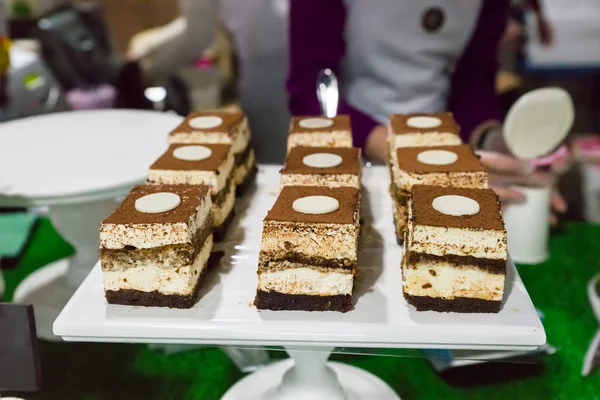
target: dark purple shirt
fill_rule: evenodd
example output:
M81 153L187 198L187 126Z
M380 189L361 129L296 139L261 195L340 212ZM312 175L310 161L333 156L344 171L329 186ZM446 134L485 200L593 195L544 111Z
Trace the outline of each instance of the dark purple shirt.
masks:
M341 62L345 54L344 32L346 17L346 10L343 0L290 0L289 67L287 86L289 97L289 106L293 115L317 115L321 114L316 94L316 80L319 70L326 68L332 69L338 77L341 76ZM475 128L486 121L502 119L502 113L495 89L496 74L499 68L498 56L499 46L508 18L510 0L483 0L478 22L470 40L458 62L452 75L450 93L447 100L447 110L451 111L460 126L463 139L467 140ZM368 135L378 123L368 115L352 107L342 97L338 110L338 114L347 114L351 116L355 146L364 147Z

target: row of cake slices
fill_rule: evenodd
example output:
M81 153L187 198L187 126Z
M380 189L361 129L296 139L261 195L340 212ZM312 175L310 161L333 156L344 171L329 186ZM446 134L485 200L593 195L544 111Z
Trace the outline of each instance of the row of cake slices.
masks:
M258 265L258 284L255 302L258 309L279 310L330 311L349 311L352 307L352 297L357 267L358 244L360 231L361 175L362 162L360 149L352 147L353 143L349 117L341 115L333 118L317 117L294 117L291 122L288 137L288 153L281 175L279 196L264 220Z
M498 199L493 190L487 188L488 178L486 170L470 146L461 142L459 129L451 113L429 114L392 115L388 129L389 166L391 179L390 191L393 201L393 214L398 242L404 244L404 252L401 264L403 275L403 293L406 300L420 311L465 312L498 312L501 308L506 275L507 239Z
M100 226L100 256L106 300L111 304L184 308L192 307L197 300L202 280L207 271L214 241L222 240L233 215L236 192L242 193L252 181L257 169L246 117L240 112L200 112L191 114L167 136L169 147L149 168L146 184L134 187L118 208Z

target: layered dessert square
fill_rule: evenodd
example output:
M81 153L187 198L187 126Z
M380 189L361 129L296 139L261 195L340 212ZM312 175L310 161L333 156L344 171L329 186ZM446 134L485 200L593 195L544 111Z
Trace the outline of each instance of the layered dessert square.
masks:
M357 272L358 243L360 226L359 221L361 198L359 189L349 187L332 188L307 186L287 186L282 189L279 197L265 219L259 257L257 297L255 301L257 308L273 310L338 311L344 312L351 309L354 278Z
M423 146L450 145L461 144L460 133L460 129L453 117L452 113L447 112L432 114L391 114L388 129L390 149L392 153L398 148L402 147Z
M392 177L392 169L396 162L396 150L400 148L407 147L437 146L444 145L458 145L462 143L460 136L460 129L453 117L452 113L446 112L434 114L391 114L388 126L388 137L386 142L388 154L386 163L390 170L390 177Z
M166 185L141 185L134 187L115 212L102 222L100 229L100 258L106 299L109 304L180 308L190 308L195 304L203 278L207 271L207 265L213 245L210 190L208 186Z
M235 202L235 171L234 158L231 145L225 144L207 144L200 145L172 144L165 153L150 166L147 180L148 184L171 184L206 185L210 187L212 200L214 235L215 242L222 240L226 232L227 227L233 217L233 209Z
M402 240L408 217L408 204L411 188L415 185L434 185L448 187L479 188L480 189L487 188L487 173L485 168L473 151L471 145L458 145L454 146L418 147L407 147L396 149L396 156L397 162L392 167L392 174L391 193L394 199L394 216L398 238Z
M494 191L490 189L453 188L434 186L417 185L412 187L412 195L409 204L409 220L402 263L403 279L403 292L405 299L419 311L430 310L444 312L480 313L495 313L501 309L506 273L507 249L507 238L498 199Z
M346 186L360 188L362 161L360 149L351 147L347 148L306 147L300 146L291 149L286 159L284 167L281 171L281 186L316 186L339 187Z
M291 148L298 146L313 147L352 147L353 143L350 119L349 115L339 115L333 118L329 118L322 116L317 117L311 116L298 116L291 119L288 137L288 153Z
M195 144L218 143L231 145L235 160L234 180L239 190L243 191L250 183L257 170L255 157L250 138L250 132L247 119L242 112L218 111L191 112L182 123L169 134L168 139L169 144Z

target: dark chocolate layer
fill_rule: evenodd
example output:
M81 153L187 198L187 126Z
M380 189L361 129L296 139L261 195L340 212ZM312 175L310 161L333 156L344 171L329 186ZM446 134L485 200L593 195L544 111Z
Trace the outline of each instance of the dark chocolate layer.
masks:
M274 258L268 253L264 252L260 252L259 259L259 269L269 269L268 263L273 262L286 262L295 263L318 267L336 269L352 270L356 271L357 264L356 260L344 259L329 259L318 256L308 256L300 253L292 252L288 252L284 255L280 255L276 258Z
M406 147L397 149L397 161L399 169L405 171L415 173L448 173L471 172L484 172L486 169L474 153L471 145L454 145L456 146L416 147ZM418 155L423 152L431 150L442 150L451 152L457 155L457 159L454 163L443 165L428 164L422 163L418 160Z
M489 301L480 299L466 298L459 297L452 300L431 297L429 296L412 296L407 294L403 294L407 302L412 305L419 311L455 312L460 313L498 313L501 309L502 305L501 301Z
M255 304L258 309L279 311L280 310L309 311L333 311L346 312L352 310L352 295L346 295L321 296L305 295L300 295L284 294L273 291L269 292L258 290L255 300Z
M200 288L203 280L209 269L209 259L205 265L191 295L169 295L163 294L157 291L147 292L129 289L123 289L114 291L110 290L105 291L105 296L108 303L112 304L151 307L164 307L186 309L193 307L197 301Z
M407 268L412 268L411 264L421 262L425 263L430 262L434 263L439 262L445 262L451 264L454 268L472 267L494 274L506 275L506 260L502 260L485 258L479 258L471 256L463 256L448 254L441 256L423 253L408 251L407 254Z
M150 167L151 170L187 171L216 171L225 161L231 149L231 145L227 144L200 144L196 145L186 144L172 144L164 154L153 163ZM178 148L187 146L203 146L209 148L212 152L211 156L207 159L198 161L182 160L175 157L172 153Z
M162 268L174 268L177 266L182 266L191 265L196 258L209 235L212 231L212 221L207 221L192 238L192 242L162 246L151 248L136 248L132 246L127 246L121 249L112 249L100 248L100 258L103 271L110 271L119 268L123 265L128 265L134 267L151 263L159 265Z
M304 147L300 146L291 149L287 156L284 167L281 171L282 174L312 174L325 175L331 174L335 175L340 174L351 174L358 175L361 171L361 153L359 148L340 148L318 147ZM340 156L342 160L341 164L337 166L328 168L316 168L305 165L303 161L306 156L317 153L325 153L334 154Z
M347 115L338 115L333 118L328 118L324 116L297 116L291 118L290 127L289 134L298 133L319 133L337 131L351 131L350 117ZM300 121L306 119L311 119L316 118L330 119L333 121L333 125L323 128L305 128L299 125Z
M431 226L495 230L504 230L504 225L500 210L500 204L496 193L491 189L476 189L444 187L423 185L416 185L412 187L411 195L412 199L412 220L415 224ZM475 215L453 216L438 212L432 207L432 203L435 198L446 195L457 195L470 198L478 202L481 210Z
M247 160L251 152L252 148L252 144L249 140L244 150L241 152L234 154L235 164L235 166L240 166L244 164Z
M391 116L390 121L391 129L394 134L400 134L420 132L420 133L437 132L452 133L459 136L460 130L459 126L455 121L452 113L448 112L442 112L444 113L430 114L395 114ZM419 116L428 117L436 117L440 119L441 123L439 126L431 128L415 128L407 126L407 122L410 118Z
M231 188L231 183L233 179L233 175L234 171L232 169L232 171L228 177L223 188L217 193L212 195L211 199L214 206L218 206L219 207L223 204L231 190L235 190Z
M234 210L232 210L229 215L228 215L220 226L216 227L214 227L213 232L213 238L214 242L220 242L224 239L227 232L227 230L231 223L235 215L235 214Z
M192 215L197 214L197 208L203 203L205 196L210 192L210 187L203 185L139 185L134 187L120 205L107 219L103 221L103 224L156 224L187 223ZM174 209L166 212L158 213L145 213L137 211L135 207L135 203L137 199L147 195L160 192L168 192L178 194L181 200L181 204Z
M265 221L295 222L306 223L350 224L358 224L360 205L360 192L357 188L348 187L330 188L326 187L306 186L286 186L281 191L275 204L266 216ZM307 196L327 196L337 199L339 203L339 208L332 212L325 214L304 214L293 210L292 206L295 200Z
M236 187L236 196L240 197L244 195L251 185L255 180L258 170L258 168L255 162L251 169L249 171L244 180L241 184Z

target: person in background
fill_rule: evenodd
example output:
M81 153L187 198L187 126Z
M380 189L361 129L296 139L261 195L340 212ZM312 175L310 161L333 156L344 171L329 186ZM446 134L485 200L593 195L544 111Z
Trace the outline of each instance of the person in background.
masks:
M248 117L257 159L261 163L282 163L285 157L286 135L290 117L287 107L285 86L288 52L287 28L289 0L179 0L181 16L163 27L138 35L131 41L127 59L140 61L146 78L157 80L189 62L200 54L214 38L217 24L221 22L229 33L233 43L240 73L237 88L241 107Z
M388 115L395 113L432 113L451 111L460 126L462 139L482 151L481 160L490 171L490 184L504 202L523 201L521 192L507 188L512 184L544 184L549 178L548 174L531 173L527 165L507 155L502 140L502 111L495 89L496 75L499 69L498 53L509 15L510 0L424 1L370 0L291 0L290 8L288 89L288 104L293 115L319 115L320 110L315 91L315 81L320 69L331 68L341 80L341 96L338 113L351 115L355 146L363 148L368 159L385 161ZM554 208L562 213L566 207L564 200L557 194L553 201Z
M510 17L505 30L502 43L505 49L518 52L522 50L523 43L526 39L525 16L525 12L531 12L535 21L536 29L536 39L543 45L547 47L552 45L554 36L553 28L546 16L543 7L539 0L524 0L520 1L513 1L510 13Z
M285 160L287 135L290 117L287 105L287 96L285 88L288 60L288 16L289 0L220 0L220 18L230 34L233 42L239 69L237 89L241 106L248 118L258 162L263 163L281 163Z

